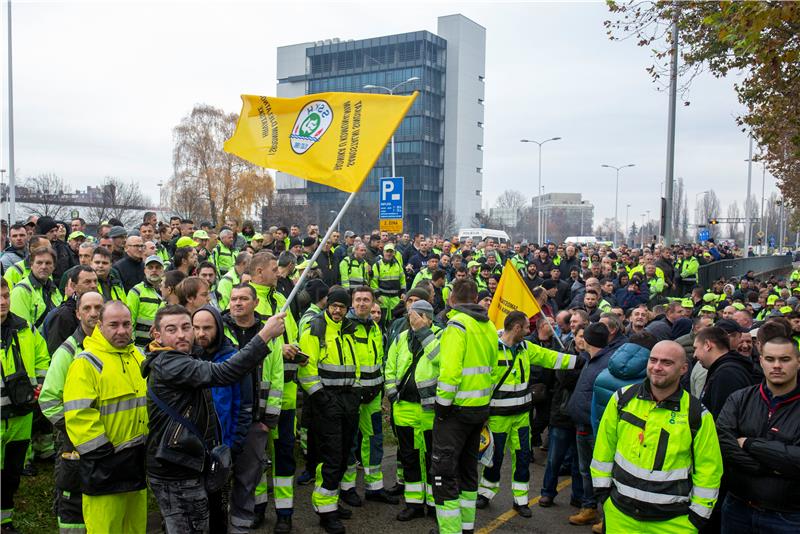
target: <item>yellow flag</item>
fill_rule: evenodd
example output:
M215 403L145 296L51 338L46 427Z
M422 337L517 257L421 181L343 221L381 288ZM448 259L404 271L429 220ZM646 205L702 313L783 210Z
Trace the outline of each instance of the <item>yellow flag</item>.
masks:
M243 105L235 133L224 145L225 150L257 165L282 171L298 177L349 192L357 191L414 101L417 93L407 96L396 96L360 93L330 92L303 96L298 98L283 98L247 95L242 95Z
M502 329L507 315L513 311L520 311L530 318L541 311L540 306L533 296L529 288L511 262L507 261L487 315L498 329Z

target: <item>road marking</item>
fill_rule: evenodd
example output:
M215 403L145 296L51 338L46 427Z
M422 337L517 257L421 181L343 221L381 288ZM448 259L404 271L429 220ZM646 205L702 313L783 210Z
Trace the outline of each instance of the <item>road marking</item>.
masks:
M518 515L516 511L513 508L507 511L493 520L487 525L481 528L477 532L477 534L489 534L497 529L506 523L514 517ZM557 490L560 491L567 487L571 484L571 479L566 479L557 485ZM540 500L541 496L538 496L529 500L528 505L532 506Z

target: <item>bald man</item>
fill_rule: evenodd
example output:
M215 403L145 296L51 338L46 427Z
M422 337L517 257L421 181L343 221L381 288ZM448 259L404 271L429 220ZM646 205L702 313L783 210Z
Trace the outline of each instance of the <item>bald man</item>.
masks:
M599 501L603 500L607 532L694 532L708 522L717 499L722 471L722 459L713 417L700 403L680 386L680 377L688 368L686 354L679 343L667 340L658 343L652 348L647 367L647 377L642 383L622 388L615 393L604 412L597 435L591 468L593 488Z

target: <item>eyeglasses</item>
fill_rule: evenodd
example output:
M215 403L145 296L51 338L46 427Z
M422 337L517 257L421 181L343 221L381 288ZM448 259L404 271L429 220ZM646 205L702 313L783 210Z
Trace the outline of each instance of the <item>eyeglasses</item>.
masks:
M145 247L145 245L143 244L132 244L127 246L134 248L139 248L144 249Z

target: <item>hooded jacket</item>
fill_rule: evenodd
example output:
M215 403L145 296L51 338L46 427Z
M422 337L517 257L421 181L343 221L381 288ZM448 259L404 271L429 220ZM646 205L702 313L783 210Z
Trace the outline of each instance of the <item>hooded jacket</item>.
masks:
M645 377L650 350L634 343L625 343L617 349L609 359L607 368L601 371L594 382L591 411L591 421L593 429L596 434L603 413L610 399L616 391L626 385L642 382Z
M253 418L253 389L251 376L246 376L236 383L225 386L212 387L212 395L221 431L222 441L231 448L232 452L236 455L240 452ZM194 312L193 316L202 311L208 312L214 317L217 333L214 344L206 348L195 346L194 351L201 359L218 363L226 362L237 350L225 334L225 328L221 314L217 309L210 305L206 305Z
M216 440L216 415L210 389L213 386L227 386L238 382L249 375L268 353L267 346L259 336L255 336L247 345L225 361L220 363L200 359L189 353L151 343L147 356L142 365L142 376L148 380L148 391L153 392L164 402L205 432L205 444L154 404L152 399L148 399L150 430L147 441L147 456L146 467L148 476L171 480L197 479L202 472L204 465L204 447L213 445Z
M733 350L719 358L709 367L705 385L699 398L705 407L711 412L715 419L719 416L726 401L733 392L757 383L757 378L753 371L753 364L751 359L742 356Z

